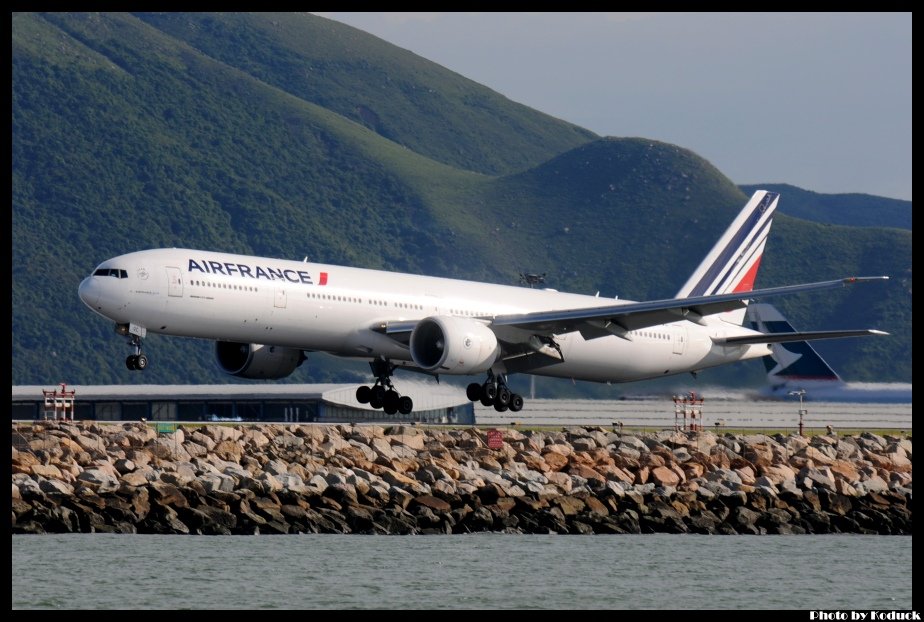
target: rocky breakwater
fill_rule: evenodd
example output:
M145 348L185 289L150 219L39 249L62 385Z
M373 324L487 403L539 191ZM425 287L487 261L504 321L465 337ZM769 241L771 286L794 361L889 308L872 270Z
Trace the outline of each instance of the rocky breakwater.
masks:
M560 431L503 431L503 447L488 449L484 430L413 427L280 425L182 427L167 435L142 424L40 423L12 426L12 533L92 532L208 534L355 533L400 534L499 531L521 533L642 533L765 534L837 533L910 534L912 527L912 439L864 433L858 436L744 436L667 432L648 434L616 433L602 428L571 428Z

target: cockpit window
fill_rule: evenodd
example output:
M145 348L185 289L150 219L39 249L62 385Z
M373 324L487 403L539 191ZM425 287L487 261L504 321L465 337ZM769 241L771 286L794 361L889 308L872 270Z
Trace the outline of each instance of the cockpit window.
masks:
M122 269L101 268L96 270L93 274L95 276L109 276L122 279L127 278L127 271Z

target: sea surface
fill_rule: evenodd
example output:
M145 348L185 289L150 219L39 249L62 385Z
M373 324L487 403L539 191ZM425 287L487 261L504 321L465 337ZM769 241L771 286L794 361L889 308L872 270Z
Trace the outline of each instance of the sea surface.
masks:
M912 609L912 536L813 535L785 536L610 535L580 536L479 534L443 536L367 536L351 535L211 536L74 534L70 535L12 535L12 608L200 609L229 608L294 609L312 608L391 609L451 608L474 609L904 609Z

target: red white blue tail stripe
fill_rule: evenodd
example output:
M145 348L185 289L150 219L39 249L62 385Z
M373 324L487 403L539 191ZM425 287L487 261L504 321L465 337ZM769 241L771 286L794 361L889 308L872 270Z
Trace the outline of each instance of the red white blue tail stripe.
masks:
M754 283L779 197L778 193L760 190L756 192L674 298L681 298L752 291Z

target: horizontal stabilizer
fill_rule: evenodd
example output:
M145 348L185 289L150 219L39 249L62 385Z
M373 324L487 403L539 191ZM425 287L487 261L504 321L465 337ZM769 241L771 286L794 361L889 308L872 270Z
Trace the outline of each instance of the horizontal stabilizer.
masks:
M711 340L718 345L739 345L781 343L828 339L876 335L886 335L890 333L874 329L858 329L856 330L816 331L800 332L778 333L732 337L715 337Z

